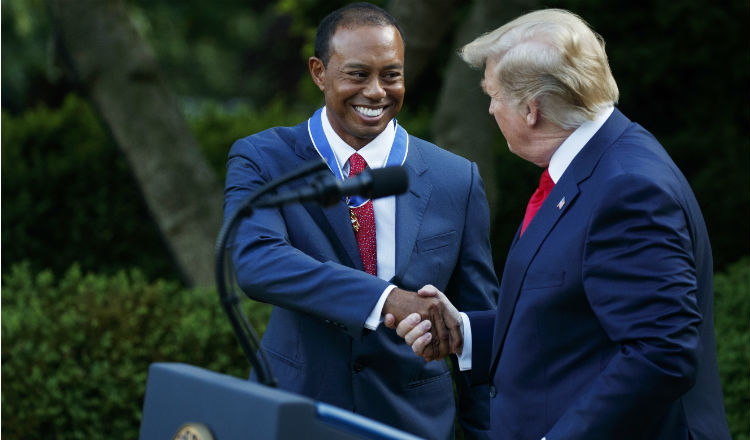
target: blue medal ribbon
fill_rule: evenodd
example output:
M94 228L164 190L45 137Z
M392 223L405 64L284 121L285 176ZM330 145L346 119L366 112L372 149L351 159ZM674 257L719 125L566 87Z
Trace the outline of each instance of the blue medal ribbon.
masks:
M322 106L313 115L308 121L308 131L314 147L327 164L337 179L344 181L342 168L338 161L334 152L328 141L323 128L322 117ZM388 154L386 161L385 166L398 166L404 164L408 150L408 134L394 119L394 123L396 127L396 133ZM369 199L356 195L348 198L347 203L350 208L355 208L365 204Z

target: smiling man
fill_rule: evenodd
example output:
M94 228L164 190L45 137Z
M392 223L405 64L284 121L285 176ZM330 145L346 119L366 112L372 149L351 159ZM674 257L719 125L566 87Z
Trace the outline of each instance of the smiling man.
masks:
M405 93L404 78L404 44L399 30L393 26L377 26L368 25L355 27L340 27L331 37L327 47L321 45L319 53L309 59L309 67L313 80L324 93L328 119L334 131L354 150L360 150L384 131L401 109Z
M281 388L348 409L425 438L443 439L452 437L457 414L467 438L482 438L488 426L488 389L485 385L472 387L461 377L456 384L459 405L455 405L451 375L446 361L425 363L391 330L380 324L385 313L400 319L415 311L434 321L435 347L443 356L461 344L460 321L447 313L444 317L439 299L418 296L415 291L427 284L435 285L463 310L492 310L498 287L489 246L489 213L483 185L475 164L410 135L395 121L404 99L404 39L396 20L385 11L367 3L354 3L332 13L321 22L316 36L315 55L308 60L310 75L325 97L325 106L296 127L275 127L237 141L230 151L225 192L225 215L231 214L242 200L266 183L308 161L325 159L332 174L342 180L363 170L401 164L408 174L410 187L407 193L375 200L345 199L329 208L308 204L261 210L242 220L230 249L239 284L249 297L275 305L262 344Z

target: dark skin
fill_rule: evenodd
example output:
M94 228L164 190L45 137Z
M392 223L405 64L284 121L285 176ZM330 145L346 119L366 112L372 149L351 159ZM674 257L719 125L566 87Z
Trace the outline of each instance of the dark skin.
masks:
M424 332L430 331L430 338L425 344L424 351L420 354L427 361L442 359L449 354L458 353L463 345L463 332L461 328L461 320L457 313L452 313L455 309L442 294L431 296L430 288L438 290L429 285L424 287L417 293L396 288L389 295L383 308L384 324L391 329L403 322L402 327L409 327L422 321Z
M331 125L338 135L349 145L356 150L360 149L380 134L401 109L405 92L404 77L404 46L398 30L392 26L363 25L354 27L339 27L331 37L330 46L331 53L327 64L317 57L311 57L308 63L312 79L325 96L326 109Z
M308 64L312 79L325 96L327 114L332 127L341 138L355 150L359 150L381 133L392 119L396 117L402 105L405 91L404 78L404 45L398 30L392 26L362 25L337 28L330 40L331 53L327 64L317 57L310 57ZM444 296L420 296L416 292L395 288L387 297L382 312L386 326L393 328L406 317L415 312L423 319L431 322L431 353L435 353L434 359L441 359L457 349L462 343L460 320L447 312Z
M424 358L427 362L442 358L448 354L461 354L463 347L463 327L459 312L438 289L431 285L426 285L417 292L419 296L425 298L434 298L439 300L441 315L450 318L445 322L456 323L450 330L448 344L450 353L444 354L445 342L435 345L431 321L423 318L421 314L413 313L400 321L396 322L393 316L386 315L384 322L386 326L396 329L397 334L405 339L406 343L410 346L416 354ZM459 337L454 339L452 335L458 333Z

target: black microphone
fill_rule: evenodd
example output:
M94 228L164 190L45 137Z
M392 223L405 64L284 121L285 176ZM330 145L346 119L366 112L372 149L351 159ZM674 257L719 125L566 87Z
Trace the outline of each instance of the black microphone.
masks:
M393 166L377 169L366 169L357 176L341 181L327 171L313 180L310 185L296 190L267 197L252 204L253 208L275 207L291 203L313 201L325 206L330 206L340 201L343 196L359 195L369 199L374 199L404 193L408 188L408 175L402 166Z

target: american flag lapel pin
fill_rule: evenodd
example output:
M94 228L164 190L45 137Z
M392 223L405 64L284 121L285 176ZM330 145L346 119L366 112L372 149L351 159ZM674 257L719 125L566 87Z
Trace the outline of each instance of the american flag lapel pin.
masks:
M564 196L558 203L557 206L556 204L558 210L562 210L566 202L566 200Z

